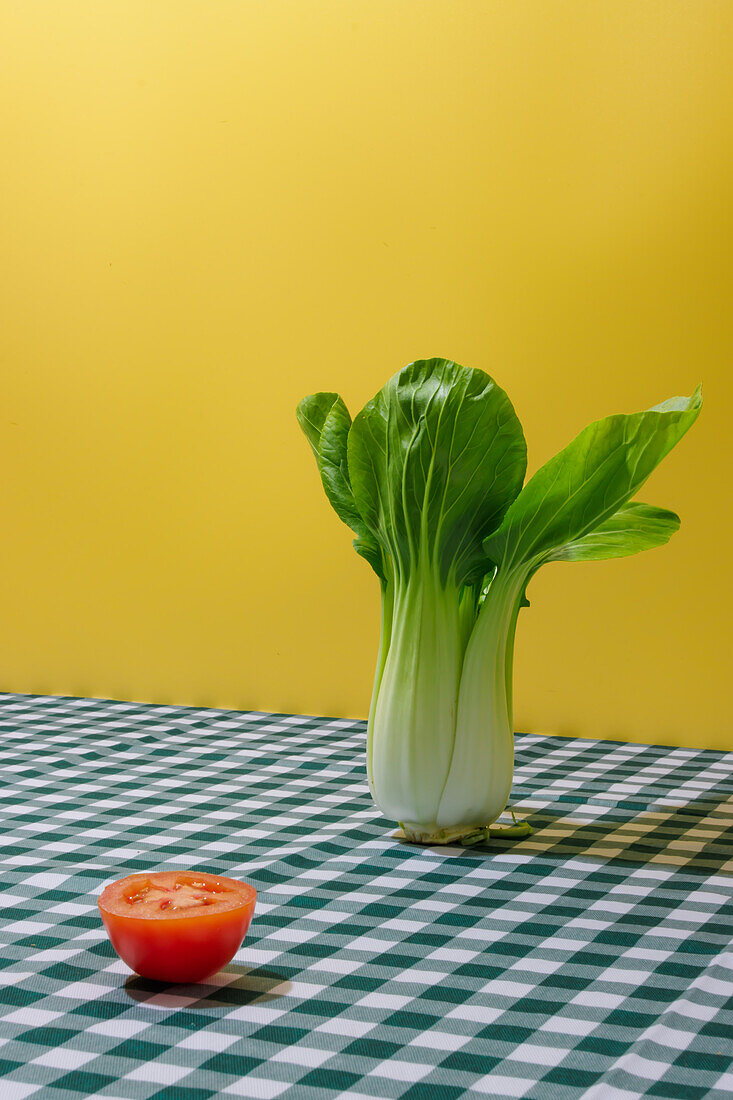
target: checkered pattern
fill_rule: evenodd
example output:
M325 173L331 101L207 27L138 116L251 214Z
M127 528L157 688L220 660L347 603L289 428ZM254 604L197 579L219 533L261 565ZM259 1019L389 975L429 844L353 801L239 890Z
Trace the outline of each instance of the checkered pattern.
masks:
M419 848L400 843L369 799L364 772L364 722L67 698L2 695L0 701L2 855L0 983L0 1098L62 1100L91 1096L133 1100L207 1100L216 1096L293 1100L379 1097L406 1100L452 1100L457 1097L629 1100L634 1097L729 1098L733 1091L733 955L728 951L733 907L733 753L519 735L513 806L536 827L531 838L479 848ZM254 882L260 894L252 928L233 964L206 984L168 987L136 977L112 954L94 902L105 883L131 872L194 866Z

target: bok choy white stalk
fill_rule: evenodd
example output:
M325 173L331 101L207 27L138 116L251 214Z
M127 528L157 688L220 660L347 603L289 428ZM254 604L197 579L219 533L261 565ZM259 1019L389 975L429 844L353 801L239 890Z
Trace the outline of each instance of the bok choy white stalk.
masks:
M355 533L354 549L368 561L380 580L382 603L381 638L368 725L367 768L372 798L387 817L399 822L407 838L424 843L481 840L508 803L513 773L512 657L517 620L531 576L547 561L597 560L627 555L665 543L679 527L678 516L664 509L629 501L657 465L694 422L702 405L699 388L690 398L674 398L643 413L611 416L592 424L524 484L527 449L522 428L506 393L486 374L441 358L414 362L395 375L352 421L342 399L334 393L319 392L302 400L296 413L315 455L326 495L339 516Z

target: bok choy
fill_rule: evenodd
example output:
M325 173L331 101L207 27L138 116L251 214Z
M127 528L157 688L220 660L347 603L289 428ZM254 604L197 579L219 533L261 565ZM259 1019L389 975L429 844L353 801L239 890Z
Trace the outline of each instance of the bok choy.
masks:
M680 525L675 513L630 500L662 459L692 425L702 407L699 388L691 397L676 397L641 413L611 416L591 424L526 482L526 445L521 425L506 393L485 373L442 358L414 362L396 374L353 420L339 395L322 391L301 400L296 416L314 452L326 495L338 515L355 533L354 547L379 577L382 601L381 638L368 725L367 766L370 789L378 808L401 825L407 839L425 843L481 840L508 803L513 771L512 661L516 625L530 579L541 565L551 561L588 561L623 556L666 543Z

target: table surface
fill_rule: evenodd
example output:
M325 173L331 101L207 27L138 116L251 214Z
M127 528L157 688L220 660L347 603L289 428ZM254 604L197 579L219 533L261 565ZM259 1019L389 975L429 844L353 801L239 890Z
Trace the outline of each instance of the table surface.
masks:
M733 910L733 753L518 734L512 806L536 828L529 839L494 841L480 849L420 848L400 843L370 800L364 775L364 722L94 700L0 694L3 946L0 955L0 1097L63 1100L89 1096L138 1100L200 1100L221 1096L321 1100L338 1096L441 1100L465 1096L553 1098L726 1097L733 1095L733 955L728 951ZM95 899L108 880L159 867L198 868L250 880L260 892L253 925L233 964L205 984L169 987L136 977L116 958L101 926Z

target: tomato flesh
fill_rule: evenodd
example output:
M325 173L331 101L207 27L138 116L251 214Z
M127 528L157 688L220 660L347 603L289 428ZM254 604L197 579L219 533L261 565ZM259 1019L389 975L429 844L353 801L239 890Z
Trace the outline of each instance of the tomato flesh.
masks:
M253 915L257 891L247 883L202 872L155 872L129 876L108 885L98 900L101 916L115 951L135 971L142 976L169 982L197 982L213 974L230 961L242 943Z

